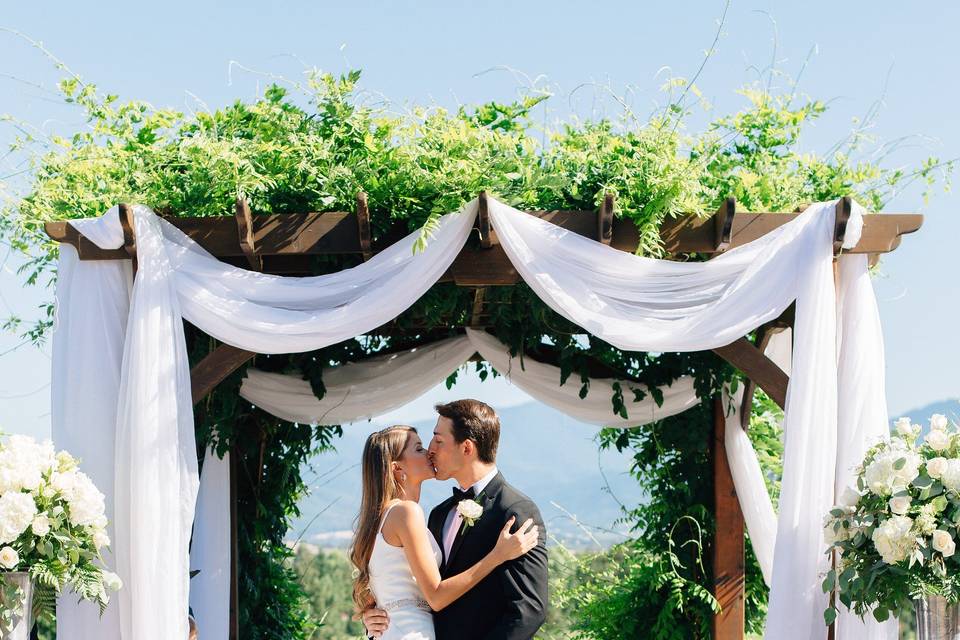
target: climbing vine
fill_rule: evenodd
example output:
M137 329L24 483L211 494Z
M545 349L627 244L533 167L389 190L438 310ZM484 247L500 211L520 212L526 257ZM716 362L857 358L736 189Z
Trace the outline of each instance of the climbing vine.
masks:
M352 210L358 190L367 192L374 241L398 222L423 231L423 242L440 214L458 209L482 189L520 209L595 209L605 191L616 195L616 215L636 224L641 255L663 255L659 226L665 218L711 212L730 194L750 210L788 211L800 204L850 194L877 210L903 185L948 174L953 164L931 159L914 171L886 168L857 157L857 138L824 157L799 152L802 129L826 111L824 103L747 88L742 112L716 118L702 134L689 134L682 125L690 110L673 104L640 123L632 118L579 121L544 130L530 114L549 105L547 94L527 91L514 102L463 106L453 111L438 107L416 108L402 115L365 102L357 90L359 71L339 75L312 71L292 87L269 86L258 100L187 113L106 94L74 75L60 82L62 97L86 115L85 128L41 140L24 127L16 147L29 155L32 182L23 194L3 206L0 228L4 241L25 255L24 282L46 287L53 284L58 246L42 233L46 221L99 215L118 202L143 202L168 215L229 216L235 197L244 196L257 213ZM636 538L610 553L622 558L611 581L586 572L582 587L564 599L581 613L581 632L607 638L636 637L639 630L656 629L659 637L706 638L711 611L709 549L713 528L709 451L711 411L707 400L700 407L644 428L601 433L599 445L633 452L637 479L649 493L651 502L624 510ZM334 446L340 427L296 425L273 418L237 397L242 369L227 379L197 409L198 442L233 452L238 491L241 625L251 638L306 638L313 624L302 608L302 589L285 561L291 556L283 540L305 486L299 470L307 459ZM685 374L693 376L702 397L708 399L736 373L711 353L640 353L623 351L591 336L550 310L523 284L487 290L488 330L524 357L552 356L560 363L564 382L590 394L590 368L599 365L620 377L645 383L652 389ZM257 368L302 375L322 397L325 368L454 334L471 319L473 296L469 290L441 282L395 321L404 331L374 333L308 353L256 357ZM4 326L37 343L46 339L51 325L52 304L35 324L9 317ZM748 571L750 627L762 626L765 592L752 559ZM188 326L188 348L195 363L215 346L210 338ZM358 264L359 256L318 257L314 272L327 273ZM767 420L765 460L775 489L779 451ZM615 391L610 414L626 415L642 395ZM496 374L486 363L475 364L482 378Z

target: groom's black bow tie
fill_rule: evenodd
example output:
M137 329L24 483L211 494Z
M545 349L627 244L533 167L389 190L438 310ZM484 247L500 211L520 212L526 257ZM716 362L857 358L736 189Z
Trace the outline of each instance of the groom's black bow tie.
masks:
M472 487L465 491L462 490L457 487L453 487L453 496L455 503L459 503L460 501L473 499L475 495L474 489Z

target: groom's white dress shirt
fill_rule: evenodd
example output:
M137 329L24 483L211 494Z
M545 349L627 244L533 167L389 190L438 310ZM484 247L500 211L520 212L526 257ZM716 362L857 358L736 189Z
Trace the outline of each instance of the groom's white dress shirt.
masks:
M444 558L448 560L456 534L459 530L462 523L462 518L455 506L448 514L443 529L443 538ZM495 465L491 471L475 483L472 486L475 496L479 496L489 483L498 474L498 470ZM461 487L462 490L467 491L470 487Z

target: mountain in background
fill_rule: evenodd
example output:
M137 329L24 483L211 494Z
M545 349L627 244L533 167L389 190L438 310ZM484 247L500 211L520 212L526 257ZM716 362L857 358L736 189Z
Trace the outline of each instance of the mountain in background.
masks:
M931 415L939 413L944 415L951 421L960 425L960 398L954 398L931 403L898 415L891 415L892 420L905 416L910 418L912 422L923 425L925 427L929 426L929 419Z
M545 405L530 402L499 410L502 425L497 464L509 482L532 498L540 508L550 535L570 548L581 549L614 544L629 534L626 526L615 522L622 515L620 503L632 508L645 498L636 481L629 475L632 459L630 454L599 450L594 438L598 428L577 421ZM337 451L317 456L303 474L312 490L300 503L301 515L294 522L288 537L325 547L344 547L349 544L353 522L359 508L360 492L360 457L364 441L369 433L387 425L377 421L344 425L344 436L336 443ZM929 417L937 412L960 424L960 399L950 399L929 404L891 417L891 421L904 415L927 429ZM426 482L421 502L427 511L449 495L454 482ZM413 422L425 444L431 436L435 420Z
M607 546L624 539L628 532L625 526L614 523L621 515L620 502L632 508L644 497L636 481L629 474L632 459L630 454L599 450L594 438L598 427L579 422L542 404L530 402L498 411L501 419L501 436L497 459L498 467L508 481L538 504L550 536L572 548ZM363 445L368 434L385 426L377 421L344 425L344 436L336 443L337 451L317 456L303 475L312 490L300 503L301 515L291 526L290 538L328 547L345 546L349 543L353 521L359 509L361 484L359 463ZM455 483L451 481L427 481L420 502L427 512L449 495ZM425 445L430 441L435 420L414 423Z

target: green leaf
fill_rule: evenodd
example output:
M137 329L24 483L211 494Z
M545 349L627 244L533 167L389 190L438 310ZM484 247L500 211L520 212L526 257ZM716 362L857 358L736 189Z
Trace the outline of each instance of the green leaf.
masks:
M831 607L824 611L824 619L826 627L833 624L837 617L838 613L836 609Z

